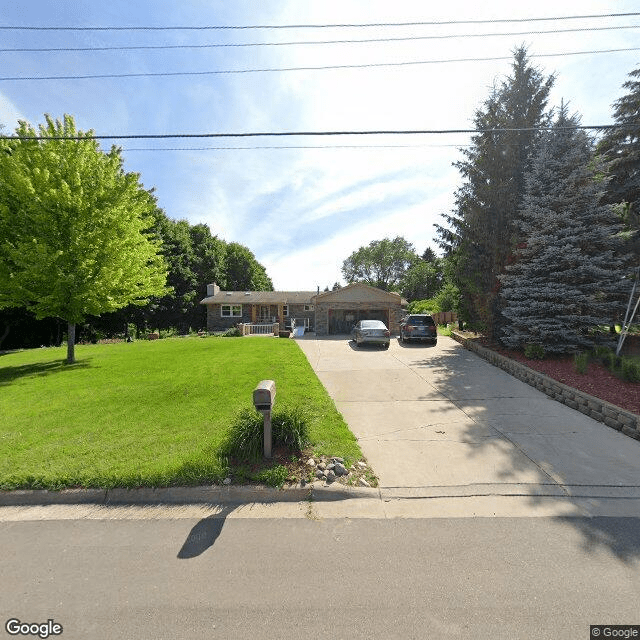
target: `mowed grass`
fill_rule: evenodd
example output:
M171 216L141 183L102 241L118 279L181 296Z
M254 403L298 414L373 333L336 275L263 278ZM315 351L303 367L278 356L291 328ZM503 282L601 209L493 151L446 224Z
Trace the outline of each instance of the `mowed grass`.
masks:
M266 338L213 338L209 337L84 346L76 346L77 364L64 365L65 349L49 348L10 353L0 356L0 488L119 487L193 485L220 482L228 471L226 460L220 454L221 446L239 408L252 404L252 390L261 379L274 379L277 387L276 406L303 405L311 415L310 436L315 453L344 457L348 463L360 458L362 454L354 438L295 341Z

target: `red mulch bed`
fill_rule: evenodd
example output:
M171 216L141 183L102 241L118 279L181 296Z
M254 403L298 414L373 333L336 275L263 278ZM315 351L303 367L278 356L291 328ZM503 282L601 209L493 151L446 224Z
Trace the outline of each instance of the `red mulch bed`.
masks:
M546 356L544 360L534 360L526 358L523 353L507 349L489 341L483 337L479 337L476 341L502 355L517 361L562 383L632 412L640 415L640 383L626 382L617 377L601 364L590 360L586 374L576 373L572 356Z

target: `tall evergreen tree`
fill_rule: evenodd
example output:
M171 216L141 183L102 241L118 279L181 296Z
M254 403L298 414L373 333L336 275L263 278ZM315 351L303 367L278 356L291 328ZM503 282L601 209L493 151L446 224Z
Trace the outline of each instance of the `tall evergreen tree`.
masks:
M635 255L636 264L640 264L640 67L629 74L630 78L623 86L629 92L614 103L614 121L619 126L607 132L598 146L598 151L604 154L608 164L607 170L611 176L605 196L607 202L618 205L617 209L627 228L629 236L629 248Z
M525 46L515 50L511 75L494 88L482 107L475 112L474 125L478 132L472 138L472 147L461 151L466 158L456 164L463 178L463 183L456 193L456 205L452 214L443 216L447 226L437 225L438 243L450 258L455 254L455 270L454 279L462 294L461 308L463 313L472 324L483 327L492 335L496 335L505 318L500 314L499 286L498 275L502 272L511 251L519 206L524 192L525 177L529 167L529 156L539 135L538 128L548 124L549 116L546 110L548 96L555 79L553 75L545 77L541 71L530 65Z
M546 351L562 353L593 346L592 329L598 325L607 325L619 309L623 285L624 263L621 254L621 224L610 206L601 203L605 183L600 162L594 161L592 141L584 131L575 128L579 123L577 116L569 117L563 105L551 131L544 133L526 181L526 190L517 227L521 235L511 263L501 277L504 314L511 322L504 327L502 342L509 347L521 347L528 343L542 345Z

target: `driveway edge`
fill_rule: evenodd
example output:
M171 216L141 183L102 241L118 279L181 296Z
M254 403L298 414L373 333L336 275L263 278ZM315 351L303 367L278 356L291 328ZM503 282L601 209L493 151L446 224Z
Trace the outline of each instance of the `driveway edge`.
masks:
M450 336L469 350L518 379L543 392L550 397L630 437L640 441L640 417L624 409L557 381L514 360L510 359L475 342L471 339L452 331Z

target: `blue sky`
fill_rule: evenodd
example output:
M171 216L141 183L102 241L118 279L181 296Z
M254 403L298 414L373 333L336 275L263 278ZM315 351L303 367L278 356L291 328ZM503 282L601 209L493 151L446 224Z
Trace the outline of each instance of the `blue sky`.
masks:
M388 137L120 140L128 170L139 172L146 188L155 188L159 203L170 217L205 223L221 238L246 244L266 267L277 289L315 289L341 280L340 265L351 252L373 240L403 235L421 252L433 243L433 226L451 207L460 176L451 164L461 158L458 147L469 141L465 134ZM45 112L57 117L72 113L79 127L104 135L267 131L466 128L494 82L509 72L509 60L369 68L111 79L0 81L0 122L11 133L19 117L37 125ZM263 46L190 49L69 52L0 52L0 77L227 70L399 62L510 55L514 47L526 42L531 54L640 47L640 29L482 37L469 34L640 24L640 17L538 23L322 29L181 31L0 31L0 48L86 47L255 43L463 34L467 37L357 44ZM355 23L513 18L631 12L640 10L636 1L449 2L356 0L290 1L171 1L0 1L0 26L180 26ZM551 103L568 100L586 124L611 123L611 103L622 94L621 84L640 61L640 51L535 59L544 72L559 74ZM208 147L338 146L347 148L177 150Z

